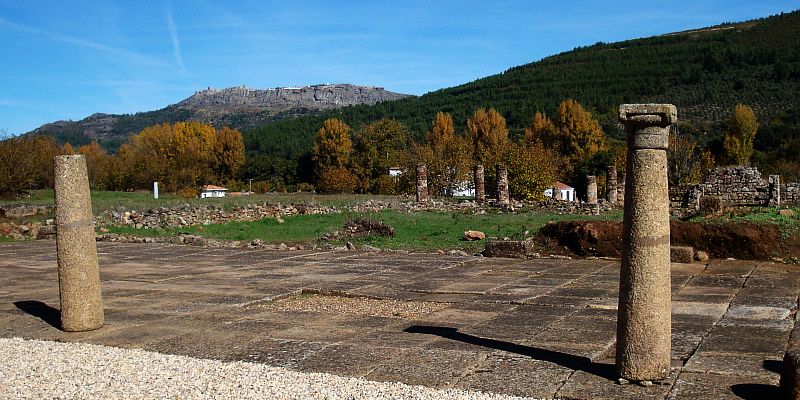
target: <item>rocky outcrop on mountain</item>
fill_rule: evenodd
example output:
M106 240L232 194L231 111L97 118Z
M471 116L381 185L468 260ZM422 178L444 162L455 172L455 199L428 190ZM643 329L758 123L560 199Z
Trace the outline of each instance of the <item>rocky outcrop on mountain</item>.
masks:
M363 86L348 84L322 84L300 87L283 87L263 89L251 89L243 86L223 89L208 88L195 93L187 99L159 110L121 115L96 113L80 121L61 121L45 124L29 133L48 134L78 146L97 138L104 145L114 147L124 142L127 137L137 133L146 127L156 124L183 121L199 121L211 124L216 127L227 126L239 129L249 128L282 119L311 114L335 108L353 105L370 104L401 99L409 96L388 91L381 87Z
M324 84L300 87L285 87L271 88L264 90L250 89L243 86L223 89L214 89L210 88L197 92L192 96L175 105L181 109L191 110L199 114L214 116L244 111L260 111L268 109L276 113L296 109L310 109L323 110L351 105L366 104L373 104L384 101L401 99L408 96L387 91L380 87L358 86L347 84Z

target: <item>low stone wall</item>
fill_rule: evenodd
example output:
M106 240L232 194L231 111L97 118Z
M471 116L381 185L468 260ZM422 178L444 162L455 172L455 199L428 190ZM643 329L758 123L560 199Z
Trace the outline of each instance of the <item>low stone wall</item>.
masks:
M6 205L0 207L0 217L16 218L39 215L44 215L51 214L55 208L51 205L32 205L18 204L16 205Z
M216 224L234 221L254 221L269 218L279 219L283 216L303 214L320 214L337 213L341 211L331 207L315 205L311 206L303 205L275 205L265 204L237 207L227 210L219 205L208 205L192 206L186 204L182 206L169 208L163 207L154 208L142 211L133 210L129 211L108 211L96 217L96 226L129 226L139 229L163 228L186 226Z
M785 184L780 185L780 191L781 203L789 204L800 205L800 182L793 183Z
M673 186L669 188L671 207L675 209L683 209L696 210L700 208L700 199L705 196L718 197L725 207L745 207L774 205L778 203L774 197L778 194L770 190L770 183L763 178L757 168L746 166L717 167L699 184L685 184ZM780 185L780 204L800 205L800 183L790 183Z

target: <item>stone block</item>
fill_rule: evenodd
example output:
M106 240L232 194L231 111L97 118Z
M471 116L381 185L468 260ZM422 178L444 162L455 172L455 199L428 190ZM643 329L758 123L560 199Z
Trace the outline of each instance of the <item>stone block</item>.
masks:
M670 258L671 262L682 263L690 263L694 261L694 257L695 255L693 247L689 246L671 246L670 251Z
M701 213L708 214L717 214L722 213L724 206L722 197L718 196L702 196L699 201L700 209Z
M523 259L528 258L532 250L532 243L527 240L520 241L512 240L489 240L486 244L483 254L487 257L518 258Z

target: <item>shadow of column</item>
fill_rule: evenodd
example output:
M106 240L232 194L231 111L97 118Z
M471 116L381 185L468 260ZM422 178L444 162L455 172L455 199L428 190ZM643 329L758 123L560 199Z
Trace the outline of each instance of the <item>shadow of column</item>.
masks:
M61 330L60 310L54 308L40 301L30 300L26 300L24 301L17 301L13 303L17 308L26 313L40 319L50 325L60 330Z
M605 364L592 362L589 358L573 355L566 353L528 346L476 336L459 332L457 328L432 326L412 326L405 329L404 332L411 333L429 334L478 346L499 350L526 356L538 360L550 362L570 369L582 371L610 380L615 380L617 375L613 364Z

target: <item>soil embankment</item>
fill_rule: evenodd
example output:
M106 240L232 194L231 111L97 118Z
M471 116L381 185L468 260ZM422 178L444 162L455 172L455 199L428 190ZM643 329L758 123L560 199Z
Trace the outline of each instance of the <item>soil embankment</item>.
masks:
M706 251L712 258L733 258L745 260L769 260L775 258L787 258L800 256L800 236L796 235L786 237L782 237L779 226L771 224L758 224L747 222L712 222L706 223L671 221L671 245L692 246L697 250ZM622 223L606 221L566 221L549 223L540 232L543 238L578 256L597 256L620 257L622 249Z

